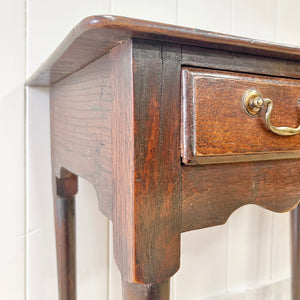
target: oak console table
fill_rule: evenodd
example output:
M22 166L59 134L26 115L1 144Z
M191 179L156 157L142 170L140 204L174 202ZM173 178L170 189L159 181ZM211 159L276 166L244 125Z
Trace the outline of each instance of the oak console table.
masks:
M292 215L293 300L300 299L299 209L300 191L299 177L300 167L300 122L298 102L300 95L300 48L285 46L204 31L114 16L94 16L85 19L71 32L55 52L27 83L32 86L51 86L51 132L53 185L60 300L72 300L76 299L75 228L74 198L77 191L77 176L81 176L93 184L97 192L100 210L114 223L114 255L123 279L123 300L169 300L169 278L178 270L180 263L180 236L182 232L223 224L234 210L246 204L256 204L277 212L285 212L294 208Z

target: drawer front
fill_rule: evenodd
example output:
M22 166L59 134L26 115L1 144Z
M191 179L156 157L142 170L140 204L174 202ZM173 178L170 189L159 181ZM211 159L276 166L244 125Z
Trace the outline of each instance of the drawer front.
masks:
M300 97L300 80L245 74L241 73L225 72L195 68L182 68L182 135L181 139L182 159L185 164L204 164L234 162L280 159L300 158L300 134L285 136L278 135L270 130L266 121L266 104L262 107L258 115L252 115L246 111L243 97L246 91L254 90L260 93L263 98L270 98L274 105L270 120L274 126L282 126L296 128L300 123L300 113L298 101Z

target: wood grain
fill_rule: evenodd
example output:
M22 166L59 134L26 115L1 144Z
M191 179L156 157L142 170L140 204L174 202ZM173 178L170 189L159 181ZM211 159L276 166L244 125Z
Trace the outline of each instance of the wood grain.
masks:
M182 171L183 200L182 207L182 231L186 231L224 224L233 211L246 204L255 204L276 212L285 212L290 210L297 205L300 199L300 187L297 183L299 178L300 162L299 158L294 160L283 160L228 164L203 165L199 166L183 166Z
M181 189L180 142L179 138L180 128L180 71L181 49L179 45L161 44L146 42L140 42L135 40L133 56L134 62L134 93L135 101L134 106L135 128L135 199L136 245L137 277L144 282L163 282L178 270L180 259L180 238L181 216L180 210L181 200Z
M31 78L27 82L30 86L39 85L37 86L49 85L60 80L85 66L106 53L120 42L129 38L144 38L197 46L213 49L219 49L236 52L253 54L268 57L276 57L281 59L300 60L300 48L259 41L253 39L228 35L196 29L128 18L116 16L92 16L85 19L77 25L65 39L57 49Z
M133 93L132 46L132 41L130 40L114 48L111 52L113 59L113 69L111 77L114 93L112 116L112 162L113 184L112 188L113 194L113 230L114 256L118 267L124 281L135 282L135 250L134 197L134 137L133 104Z
M261 56L256 56L243 53L213 49L183 45L182 46L182 65L219 70L234 71L251 74L257 74L277 76L291 78L300 78L300 63L299 61L276 58Z
M182 150L183 162L187 164L203 164L212 163L278 159L300 158L300 135L290 136L279 136L267 129L264 118L265 108L259 117L250 117L242 110L242 98L245 91L251 88L257 90L266 98L273 99L274 107L272 114L272 123L277 126L297 127L300 123L298 98L300 98L300 80L284 79L280 78L200 69L196 68L184 68L182 76L183 125Z
M56 245L57 259L58 281L60 300L76 300L76 234L75 201L74 195L77 193L77 176L63 170L60 178L54 178L53 181L54 209L55 223Z
M130 69L130 48L124 48L126 44L114 49L118 74L115 74L114 80L116 95L114 105L113 138L113 160L115 184L114 189L114 244L118 246L114 248L115 258L120 269L124 280L129 282L152 283L164 281L176 272L179 266L181 217L180 210L181 191L179 134L180 126L180 46L135 40L133 44L132 55L132 69ZM131 76L132 83L128 82Z
M51 136L53 171L58 178L62 167L92 183L96 191L99 201L99 206L102 212L112 220L112 197L111 144L111 115L113 95L111 88L111 57L107 54L74 74L60 81L52 86L50 95L51 113Z

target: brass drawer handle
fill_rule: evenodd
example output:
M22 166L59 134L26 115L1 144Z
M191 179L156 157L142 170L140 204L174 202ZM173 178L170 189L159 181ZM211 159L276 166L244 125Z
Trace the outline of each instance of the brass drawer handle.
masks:
M271 115L273 108L273 103L271 99L267 98L263 98L261 94L255 90L253 89L249 89L244 93L243 98L243 106L246 113L251 116L255 116L259 115L261 111L263 106L266 105L266 112L265 116L266 124L267 128L273 132L274 133L283 136L289 136L297 134L300 132L300 124L297 128L283 127L278 127L274 126L271 122Z

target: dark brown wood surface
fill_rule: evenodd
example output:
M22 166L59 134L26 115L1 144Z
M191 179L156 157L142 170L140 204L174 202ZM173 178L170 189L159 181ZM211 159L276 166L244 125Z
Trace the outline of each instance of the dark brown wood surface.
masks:
M182 171L183 200L182 205L182 232L207 227L224 224L232 213L241 206L248 204L255 204L276 212L285 212L290 210L297 205L300 199L300 187L298 183L300 165L300 159L293 160L283 160L228 164L203 165L199 166L183 166Z
M60 81L52 86L50 95L51 115L51 136L53 171L56 176L59 176L62 167L80 176L90 182L95 188L99 201L99 207L108 218L112 219L112 207L111 134L111 114L113 97L113 93L111 87L111 73L112 61L111 57L107 54L74 74Z
M123 299L124 300L169 300L170 292L170 281L168 280L166 281L161 283L151 284L139 284L124 282L122 283Z
M114 256L124 281L135 282L135 248L134 195L134 122L133 109L132 56L132 41L130 40L114 48L111 52L113 59L113 69L111 77L114 94L112 114L112 171L114 180L113 183L113 230Z
M136 205L135 209L136 235L136 250L137 274L140 280L144 282L161 282L172 276L179 268L180 259L181 201L181 179L180 150L180 76L181 49L180 45L162 44L150 42L141 42L135 41L133 54L134 64L134 92L135 102L134 106L135 128L135 191Z
M131 282L152 283L164 281L176 272L179 267L181 219L180 208L181 190L179 134L180 126L180 46L135 40L131 49L131 43L125 43L115 48L112 52L115 58L116 72L113 77L115 96L113 114L113 138L114 200L114 218L114 252L117 263L121 271L123 280ZM132 66L130 57L132 52Z
M267 129L264 118L265 108L259 117L251 117L244 112L242 105L243 94L249 89L254 89L260 92L263 97L272 99L274 106L272 114L272 123L276 126L298 127L300 123L299 105L298 100L300 96L300 80L284 79L277 77L272 77L192 68L184 68L182 75L183 128L182 133L182 150L183 162L189 164L199 164L261 160L296 158L300 158L300 135L288 136L280 136Z
M76 229L75 206L75 200L74 196L77 192L77 176L63 170L58 178L53 176L54 215L55 219L56 247L57 257L58 282L59 294L60 300L76 300Z
M53 85L51 89L52 156L54 173L58 178L62 168L88 180L96 188L100 209L114 222L115 234L115 257L125 280L135 282L162 282L175 273L179 266L181 218L180 209L181 189L179 137L180 121L180 69L181 49L179 45L157 43L153 46L141 40L133 41L136 45L133 52L130 39L112 51L84 68ZM150 74L146 74L149 66L153 66ZM133 54L134 65L131 58Z
M223 70L234 71L251 74L257 74L268 75L291 78L300 78L300 61L275 58L263 56L252 55L244 53L212 49L192 46L182 45L182 66L189 66L205 68L217 70Z
M122 41L132 37L145 38L153 40L159 40L216 49L220 49L242 53L246 53L270 57L277 57L281 59L287 59L300 60L300 49L297 47L287 46L240 37L205 31L192 28L188 28L171 25L116 16L92 16L85 19L76 26L57 49L33 76L28 80L28 84L42 86L51 84L78 70L106 53L112 48Z

